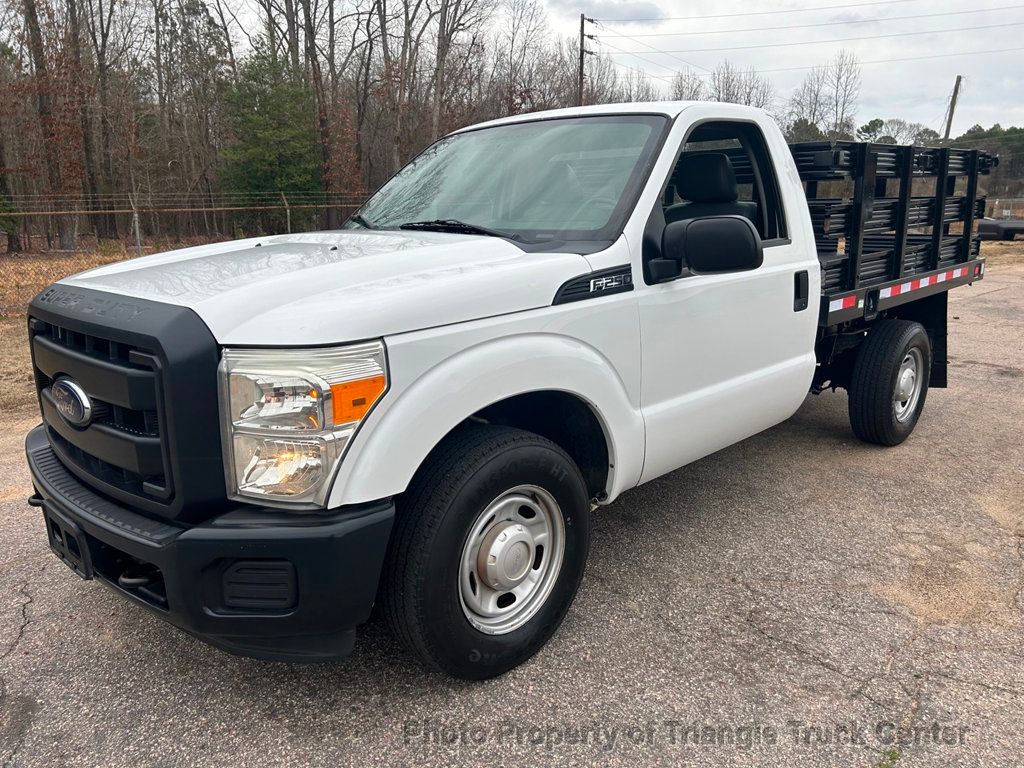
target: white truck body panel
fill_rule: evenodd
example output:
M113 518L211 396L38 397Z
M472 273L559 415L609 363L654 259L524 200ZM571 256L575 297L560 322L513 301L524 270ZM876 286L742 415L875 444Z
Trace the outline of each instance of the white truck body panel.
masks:
M641 378L641 349L637 343L638 311L634 293L622 293L610 297L560 305L468 323L439 327L385 338L389 356L390 389L358 432L335 481L328 506L352 504L401 492L431 449L456 425L481 408L520 393L544 390L566 391L578 395L591 406L605 431L612 466L607 491L610 498L638 484L643 464L644 426L640 408ZM607 250L617 255L620 265L629 259L622 239Z
M817 315L811 311L793 312L793 274L807 269L812 297L820 291L820 267L795 165L777 125L761 111L719 104L698 104L690 106L666 139L666 145L627 230L636 240L633 281L640 312L643 392L642 402L647 431L645 464L642 483L763 430L790 417L806 397L816 363L814 349ZM757 270L693 276L687 279L645 286L638 254L643 221L671 173L679 147L693 128L704 121L724 119L747 121L757 124L767 140L778 176L797 181L780 185L790 238L765 245L763 265Z

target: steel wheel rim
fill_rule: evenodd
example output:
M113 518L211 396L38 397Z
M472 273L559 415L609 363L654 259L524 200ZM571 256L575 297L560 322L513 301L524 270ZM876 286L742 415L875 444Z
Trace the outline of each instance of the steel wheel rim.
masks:
M559 574L564 555L565 539L564 519L559 505L548 491L534 485L519 485L501 494L480 513L470 529L461 554L458 590L463 613L473 627L487 634L498 635L512 632L526 624L544 604L550 595Z
M915 347L910 349L906 354L897 373L896 382L893 398L893 407L895 418L900 422L904 422L910 418L914 412L919 401L923 383L924 360L920 349Z

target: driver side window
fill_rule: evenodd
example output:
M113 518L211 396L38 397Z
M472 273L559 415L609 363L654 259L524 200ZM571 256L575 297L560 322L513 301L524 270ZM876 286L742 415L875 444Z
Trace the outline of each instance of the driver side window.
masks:
M666 224L712 216L738 215L751 221L764 242L786 237L785 220L781 205L778 183L767 147L760 130L754 124L724 121L703 123L695 128L682 146L674 169L663 191L662 206Z

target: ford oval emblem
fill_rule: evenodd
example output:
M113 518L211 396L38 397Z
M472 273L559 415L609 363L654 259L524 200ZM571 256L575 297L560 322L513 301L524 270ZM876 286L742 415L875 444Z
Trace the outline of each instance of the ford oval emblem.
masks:
M93 408L89 397L78 383L68 377L60 377L53 384L51 388L51 396L57 410L68 423L77 427L85 427L90 423L93 413Z

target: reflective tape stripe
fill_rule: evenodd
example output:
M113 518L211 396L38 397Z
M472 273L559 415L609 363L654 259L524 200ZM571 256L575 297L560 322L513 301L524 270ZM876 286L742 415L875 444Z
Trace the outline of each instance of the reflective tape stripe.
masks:
M856 294L852 294L847 296L832 300L829 305L829 311L832 312L855 307L858 303Z
M879 299L885 299L897 296L922 288L965 276L969 272L965 266L937 274L915 279L896 285L881 289L879 293Z

